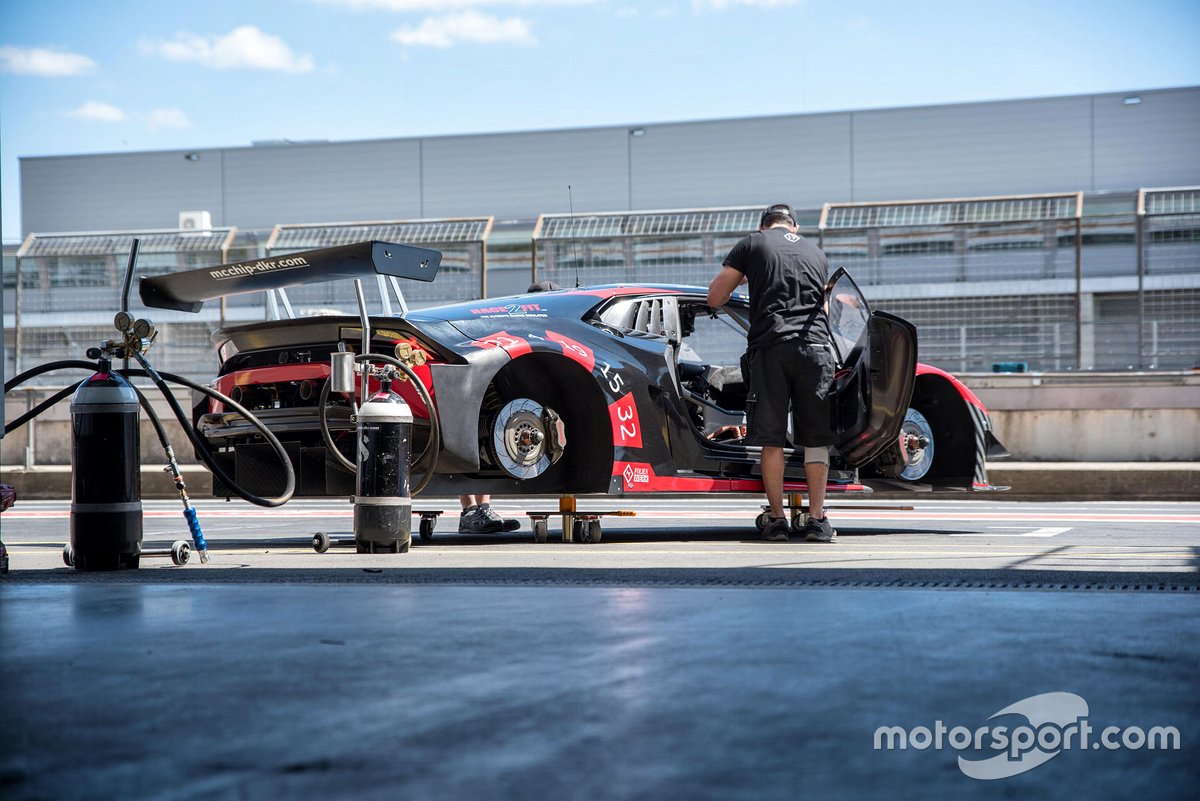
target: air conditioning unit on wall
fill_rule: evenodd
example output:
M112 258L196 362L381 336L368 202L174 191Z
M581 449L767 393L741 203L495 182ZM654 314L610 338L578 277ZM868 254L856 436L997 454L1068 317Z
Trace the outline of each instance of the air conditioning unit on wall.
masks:
M185 231L211 231L212 227L211 212L204 210L196 211L183 211L179 212L179 229Z

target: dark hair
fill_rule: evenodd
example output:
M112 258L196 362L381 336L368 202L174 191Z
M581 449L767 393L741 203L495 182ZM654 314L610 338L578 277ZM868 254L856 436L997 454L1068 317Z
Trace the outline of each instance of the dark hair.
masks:
M531 293L547 291L552 291L562 289L559 285L552 281L542 281L531 284L527 290L527 293Z
M791 225L796 225L796 216L790 205L782 203L771 205L764 210L760 219L760 228L764 228L781 222L785 222Z

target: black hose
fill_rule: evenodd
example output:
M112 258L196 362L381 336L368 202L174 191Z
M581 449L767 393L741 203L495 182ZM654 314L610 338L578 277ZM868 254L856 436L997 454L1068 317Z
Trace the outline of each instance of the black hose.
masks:
M5 395L12 389L24 383L31 378L59 369L75 368L96 372L98 368L97 363L80 360L62 360L55 362L49 362L29 369L6 382L4 386Z
M184 431L206 465L235 495L253 504L266 507L278 507L287 502L294 494L296 482L295 471L283 446L275 435L255 416L243 406L219 391L174 374L154 370L141 354L134 352L133 356L143 366L142 370L123 371L126 375L149 377L161 391ZM200 392L225 404L240 414L260 432L280 460L285 472L285 487L281 495L269 499L253 495L240 487L219 464L205 441L197 433L193 425L167 386L164 379Z
M152 379L166 400L206 467L239 497L253 504L268 507L282 506L293 495L295 487L295 473L286 451L275 435L247 409L219 391L174 374L157 372L152 369L114 371L125 377L148 377ZM242 489L220 465L205 442L197 434L192 424L165 383L164 379L194 389L231 407L257 428L279 458L284 468L286 480L283 494L274 498L263 498L251 494ZM80 369L96 372L98 364L80 360L60 360L39 365L22 373L5 383L4 393L39 375L61 369ZM155 419L144 396L138 391L140 402ZM56 394L54 402L61 400L69 392L65 389ZM38 405L38 414L53 404L48 401ZM144 367L150 367L140 354L134 355ZM26 414L18 422L23 422L35 415ZM156 434L161 427L159 421L156 425ZM14 421L14 430L18 421Z
M4 434L7 435L30 420L38 416L43 412L69 395L73 394L78 388L78 384L74 384L64 388L39 404L4 427Z
M411 368L399 360L383 354L363 354L355 358L355 363L375 361L383 362L398 368L408 376L429 412L430 434L422 453L412 462L415 467L428 457L429 463L420 482L410 490L410 495L414 497L424 490L432 478L441 447L440 417L429 393L423 383ZM335 458L335 462L349 473L356 473L358 467L343 455L336 446L329 431L326 410L326 406L330 390L330 381L328 378L321 389L318 408L320 426L323 439Z
M322 386L318 402L318 417L323 440L327 448L334 458L337 466L352 474L357 473L357 466L346 458L336 446L329 429L326 410L331 387L331 378L327 378Z

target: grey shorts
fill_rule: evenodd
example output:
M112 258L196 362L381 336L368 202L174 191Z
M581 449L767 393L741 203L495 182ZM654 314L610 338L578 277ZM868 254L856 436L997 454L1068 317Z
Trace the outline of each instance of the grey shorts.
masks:
M836 439L831 424L831 393L835 367L833 357L828 345L805 344L799 340L788 340L751 351L748 360L749 374L747 406L748 433L745 443L751 445L784 447L788 444L787 431L789 409L792 418L794 447L815 447L833 445Z

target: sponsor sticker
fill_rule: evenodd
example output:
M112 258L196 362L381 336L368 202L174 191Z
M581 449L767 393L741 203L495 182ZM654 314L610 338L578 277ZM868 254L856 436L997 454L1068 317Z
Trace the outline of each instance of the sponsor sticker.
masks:
M215 280L224 280L247 277L262 273L301 268L309 266L308 260L301 256L294 256L248 262L244 262L209 271L209 276Z
M470 314L486 319L502 317L507 318L543 318L549 316L538 303L524 303L522 304L512 304L474 308L470 310Z
M621 474L623 478L626 489L636 489L638 485L649 484L652 472L649 464L639 463L626 463L625 467Z

